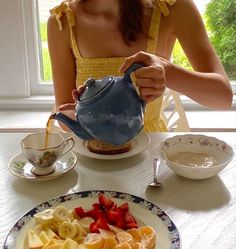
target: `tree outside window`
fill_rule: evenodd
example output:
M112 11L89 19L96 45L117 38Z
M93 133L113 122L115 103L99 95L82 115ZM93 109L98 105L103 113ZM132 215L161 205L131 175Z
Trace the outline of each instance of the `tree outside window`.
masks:
M236 41L236 0L204 0L206 1L198 0L194 0L196 4L199 8L201 12L203 8L203 2L206 4L206 9L202 14L210 39L217 52L228 75L231 80L236 80L236 51L235 47ZM47 82L51 82L52 78L50 61L47 46L47 39L46 22L49 15L48 10L61 2L61 0L54 0L49 2L45 0L38 0L39 7L40 29L40 34L42 47L41 52L42 70L42 80ZM181 47L177 40L174 50L173 55L173 62L190 70L193 70Z

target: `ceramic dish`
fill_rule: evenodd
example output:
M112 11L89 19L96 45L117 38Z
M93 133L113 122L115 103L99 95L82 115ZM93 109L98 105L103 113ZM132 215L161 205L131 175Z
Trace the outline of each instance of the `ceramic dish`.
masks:
M11 173L16 176L27 180L36 181L40 181L51 180L63 175L74 168L77 162L77 158L74 153L70 152L69 152L64 155L57 161L55 163L55 170L53 173L43 176L38 176L32 173L31 171L33 167L33 165L28 162L25 158L23 154L21 154L17 155L10 160L8 167Z
M28 230L32 228L35 224L34 223L33 215L38 212L50 207L54 207L58 205L62 205L70 209L80 206L84 208L90 208L93 203L97 201L98 194L101 192L105 193L105 195L109 197L113 197L115 201L118 205L128 201L131 213L138 219L147 225L152 226L155 230L157 234L157 249L180 249L180 239L178 231L174 223L164 211L154 204L146 200L136 196L120 192L106 191L95 190L93 191L88 191L80 192L72 194L65 195L48 201L34 208L27 213L21 218L17 221L8 234L3 246L3 249L23 249L21 245L23 245L26 234Z
M146 149L146 147L150 144L151 140L149 135L147 133L141 132L137 137L132 140L132 148L127 152L119 154L113 155L103 155L94 153L90 151L89 150L87 147L87 142L78 138L79 137L74 137L75 143L75 145L73 149L74 151L83 156L84 156L96 159L110 160L127 158L138 154Z
M225 142L214 137L207 136L201 135L188 134L184 135L178 135L167 139L160 144L159 149L159 154L165 162L169 168L177 174L184 177L192 179L205 179L213 176L217 174L225 168L232 160L234 156L233 148ZM188 152L193 153L191 159L193 163L193 166L181 164L175 162L170 159L171 157L180 152ZM195 153L200 153L208 156L214 160L213 165L207 167L203 166L194 166L194 157Z

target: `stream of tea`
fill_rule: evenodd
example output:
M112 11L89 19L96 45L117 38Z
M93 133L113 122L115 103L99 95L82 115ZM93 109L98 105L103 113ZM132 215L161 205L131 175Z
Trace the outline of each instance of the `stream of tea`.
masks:
M48 146L49 132L50 134L51 127L53 120L53 115L50 115L50 116L46 124L46 133L45 137L44 148L47 148Z

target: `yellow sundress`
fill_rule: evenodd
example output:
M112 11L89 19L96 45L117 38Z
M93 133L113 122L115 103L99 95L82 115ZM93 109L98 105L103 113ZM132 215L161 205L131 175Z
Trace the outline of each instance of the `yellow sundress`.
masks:
M100 58L90 58L81 56L76 40L73 28L75 25L74 13L70 7L68 2L63 2L58 6L50 10L51 15L56 15L56 19L58 23L59 30L62 30L63 27L60 19L62 14L66 14L68 22L70 33L71 43L76 63L76 85L77 87L83 84L86 80L92 76L96 79L99 79L109 75L118 76L123 76L119 71L120 66L123 63L124 57ZM157 0L157 4L154 9L152 15L149 31L149 39L148 39L146 52L155 54L161 15L167 16L169 12L167 5L173 5L176 0ZM164 121L160 115L160 111L162 103L162 97L160 97L152 102L146 105L145 113L144 118L144 130L147 132L164 132L168 130Z

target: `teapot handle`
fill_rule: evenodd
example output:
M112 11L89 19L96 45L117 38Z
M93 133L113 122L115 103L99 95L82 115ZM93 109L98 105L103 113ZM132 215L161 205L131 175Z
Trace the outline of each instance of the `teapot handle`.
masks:
M131 81L130 74L136 70L137 69L143 67L143 65L135 63L133 64L126 70L124 74L124 78L129 81Z

